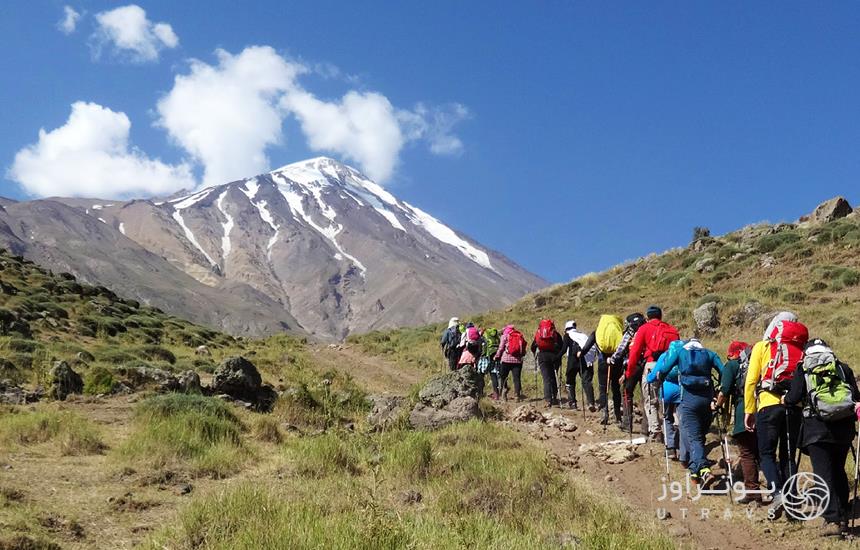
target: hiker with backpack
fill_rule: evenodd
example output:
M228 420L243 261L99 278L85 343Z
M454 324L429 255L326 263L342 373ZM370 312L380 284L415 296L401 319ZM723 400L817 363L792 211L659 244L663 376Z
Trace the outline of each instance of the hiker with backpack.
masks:
M457 368L470 368L476 371L478 361L481 355L483 347L483 339L479 330L473 323L469 322L466 326L461 338L459 346L462 350L458 363Z
M484 375L488 373L490 375L493 391L490 397L495 401L499 398L501 391L499 383L500 365L495 356L499 349L500 341L501 337L498 330L494 328L488 328L483 333L483 349L479 364L478 372L480 376L481 393L483 393Z
M508 392L507 375L512 374L514 390L517 401L523 401L521 378L524 357L527 352L527 345L523 334L512 325L507 325L503 330L498 349L494 358L500 365L500 383L502 394L502 399L507 400Z
M563 339L556 329L553 320L543 318L540 322L530 347L532 354L536 354L536 363L540 371L543 381L543 390L544 400L547 408L559 405L558 396L557 366L560 362L563 355L564 344Z
M456 370L461 353L460 345L461 337L461 331L459 330L460 320L456 317L452 317L449 322L447 328L443 333L440 340L440 346L444 356L447 361L449 370L452 371Z
M795 313L781 312L774 317L765 332L762 340L753 345L745 382L744 397L744 423L747 431L756 433L762 470L768 482L768 488L773 495L768 514L772 518L779 518L783 509L782 488L786 480L795 473L791 455L795 449L802 420L799 409L785 406L781 401L790 386L796 367L803 359L803 350L808 338L808 332L805 326L798 322Z
M565 373L565 386L567 391L569 408L578 409L576 397L576 376L580 376L586 403L583 403L583 407L587 406L594 413L593 372L593 363L597 351L593 348L586 357L581 352L581 346L587 342L588 336L576 329L576 321L570 320L565 323L562 354L567 356L567 365Z
M646 311L647 320L637 331L630 345L628 362L624 377L628 399L632 399L636 383L640 383L645 417L648 424L649 441L658 441L663 437L657 407L656 388L647 382L641 383L654 367L661 354L667 351L671 342L679 339L678 329L662 320L662 308L652 305Z
M825 481L829 490L830 498L823 515L824 521L821 532L822 536L841 536L847 532L849 504L849 484L845 469L845 463L856 433L857 410L860 406L860 393L853 371L838 359L828 344L820 339L813 339L806 345L803 361L795 370L788 393L781 397L783 405L790 407L803 406L803 418L799 448L810 457L813 472Z
M678 410L681 396L681 389L679 381L679 371L678 367L665 370L664 366L668 359L678 353L678 349L686 344L682 339L671 342L668 352L661 355L655 366L648 375L646 382L656 385L663 407L663 416L664 442L668 459L680 461L684 467L688 467L689 455ZM658 375L664 370L668 372L661 380Z
M623 364L609 365L605 358L611 355L618 347L622 339L623 323L620 317L614 315L604 314L599 319L597 327L582 347L581 354L587 357L594 347L597 351L599 396L598 403L598 410L604 410L604 416L601 422L605 427L609 422L608 395L611 389L615 420L620 423L622 419L621 409L622 403L621 387L619 379L623 371Z
M761 503L761 496L759 492L759 460L757 439L755 433L747 431L744 425L744 389L752 348L746 342L734 341L728 346L727 359L720 378L720 389L714 407L718 415L722 407L727 406L731 407L733 421L730 435L739 449L740 464L743 475L745 492L744 496L735 501L742 504L753 502ZM731 469L731 464L726 466Z
M680 387L680 401L678 409L689 454L688 468L692 482L706 489L714 480L710 467L712 463L707 457L705 442L706 436L713 420L711 404L714 397L714 389L711 374L714 370L721 374L723 367L722 362L717 354L703 347L697 339L693 338L681 346L667 346L668 357L659 364L656 377L660 380L665 380L672 369L677 368Z
M630 345L637 331L646 321L644 316L640 313L634 313L627 316L624 323L624 331L620 342L615 351L606 361L611 365L620 365L626 369ZM624 431L632 431L633 413L633 391L625 389L624 396L624 417L618 427Z

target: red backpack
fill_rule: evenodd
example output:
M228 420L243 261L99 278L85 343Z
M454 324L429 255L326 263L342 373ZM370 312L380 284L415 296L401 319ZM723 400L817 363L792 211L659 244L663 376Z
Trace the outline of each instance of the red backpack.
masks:
M650 341L646 343L646 349L651 352L652 361L656 361L660 355L669 349L670 343L679 339L679 333L676 327L664 322L660 321L657 325L651 336Z
M809 336L807 327L799 322L781 321L776 326L769 337L771 341L770 348L771 359L764 369L759 388L765 391L780 394L787 392L797 366L804 358L804 348L808 340Z
M508 335L507 347L507 353L515 357L520 358L525 355L526 344L522 333L516 330L512 330Z
M544 351L554 351L556 346L556 336L557 332L553 321L549 319L545 319L540 321L538 329L535 335L535 341L539 350Z

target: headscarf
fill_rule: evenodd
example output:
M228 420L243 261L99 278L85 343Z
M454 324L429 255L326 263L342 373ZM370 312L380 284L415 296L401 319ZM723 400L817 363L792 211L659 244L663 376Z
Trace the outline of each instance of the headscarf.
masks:
M449 328L451 328L459 325L459 320L457 317L453 317L449 320L448 327Z
M505 326L502 333L503 335L507 335L514 330L514 325L510 324L506 326Z
M731 359L739 357L742 351L748 347L750 347L748 343L741 341L732 341L728 348L727 355L728 358Z
M798 318L793 312L785 311L779 313L772 319L765 332L763 336L763 340L769 340L778 323L783 321L787 321L796 322Z

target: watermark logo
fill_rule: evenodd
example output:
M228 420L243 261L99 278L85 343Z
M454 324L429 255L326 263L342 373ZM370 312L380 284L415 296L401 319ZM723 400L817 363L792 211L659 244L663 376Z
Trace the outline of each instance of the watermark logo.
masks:
M802 521L810 521L822 516L829 504L831 496L828 486L823 478L811 472L799 472L787 479L782 489L783 505L786 513L794 519Z

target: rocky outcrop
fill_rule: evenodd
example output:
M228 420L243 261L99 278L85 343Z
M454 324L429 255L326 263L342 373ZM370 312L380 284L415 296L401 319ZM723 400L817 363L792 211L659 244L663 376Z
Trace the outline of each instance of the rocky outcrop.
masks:
M409 417L410 424L416 429L436 429L457 422L466 421L480 416L480 410L478 406L478 392L474 374L468 369L461 369L457 371L450 372L430 380L419 393L419 401L412 410Z
M694 310L693 315L696 326L696 330L697 334L711 334L715 333L720 324L718 312L718 304L715 302L707 302Z
M34 391L28 391L13 383L11 380L0 380L0 404L18 405L22 405L35 402L42 398L44 393L41 387L37 387Z
M149 389L161 392L179 391L180 387L178 379L174 374L164 370L147 366L120 366L114 372L121 378L122 384L133 390L137 391L145 389Z
M853 208L846 199L840 196L831 199L821 204L809 215L801 218L801 221L807 221L813 223L825 223L846 217L853 212Z
M81 394L83 391L83 381L80 375L76 372L64 361L58 361L54 365L50 372L49 377L50 384L48 394L52 399L61 400L65 400L70 394Z
M199 375L194 370L187 370L180 375L177 380L178 390L184 393L202 393L202 387Z
M272 386L263 384L261 375L253 363L242 357L229 357L215 371L210 391L214 393L227 395L236 400L252 404L258 410L270 411L278 395Z

